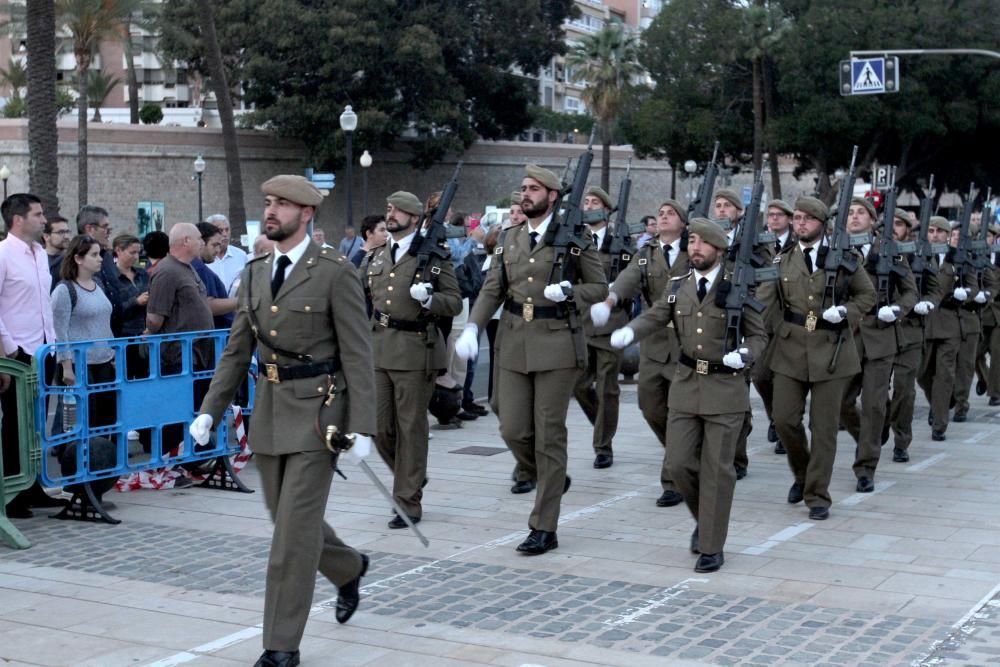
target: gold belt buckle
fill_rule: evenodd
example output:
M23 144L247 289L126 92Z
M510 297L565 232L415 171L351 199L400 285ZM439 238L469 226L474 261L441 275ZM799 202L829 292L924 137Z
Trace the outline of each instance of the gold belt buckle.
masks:
M387 314L380 313L378 320L379 324L384 327L388 327L390 318Z
M812 332L816 330L818 319L816 315L810 312L806 317L805 323L805 327L808 332Z
M270 382L277 384L281 382L279 377L278 368L277 364L264 364L265 368L266 375L266 379Z
M709 362L706 360L697 359L696 362L696 374L708 375L709 371Z
M523 304L523 319L527 322L532 322L534 315L534 304Z

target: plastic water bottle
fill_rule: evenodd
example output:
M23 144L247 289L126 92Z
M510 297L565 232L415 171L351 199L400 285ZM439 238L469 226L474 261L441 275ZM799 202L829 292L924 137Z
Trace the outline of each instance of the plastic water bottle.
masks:
M63 432L68 432L73 428L76 422L77 398L75 394L66 394L63 398Z

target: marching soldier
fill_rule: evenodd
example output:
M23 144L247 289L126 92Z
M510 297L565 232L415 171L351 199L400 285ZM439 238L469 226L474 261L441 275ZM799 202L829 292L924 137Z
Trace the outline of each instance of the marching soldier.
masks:
M876 302L870 311L864 314L853 333L861 366L860 372L848 381L841 406L841 421L857 443L853 469L857 479L856 490L862 493L874 492L874 474L879 460L887 407L885 392L890 383L893 361L899 349L898 340L901 335L897 321L907 315L918 299L915 283L904 258L898 255L892 258L893 265L903 265L907 272L905 279L892 272L889 277L888 300L884 303ZM875 208L869 200L855 196L850 202L847 229L850 234L872 234L876 219ZM873 287L877 287L876 265L882 239L860 247L866 273ZM859 415L856 403L860 395L861 410Z
M344 624L358 607L360 580L368 568L369 558L343 543L323 519L333 472L323 436L327 426L337 426L343 433L356 432L355 445L342 456L357 462L370 451L375 425L372 354L362 291L352 264L334 248L320 248L307 234L307 225L324 196L302 176L275 176L261 186L265 196L265 235L276 243L274 252L249 261L242 274L238 309L226 349L217 366L210 388L189 431L198 443L207 443L212 425L218 424L246 374L256 348L264 365L257 383L256 400L250 439L274 530L267 572L263 628L264 652L255 667L292 667L299 664L299 647L311 605L317 570L339 588L335 618Z
M584 320L584 332L587 348L587 367L580 375L574 388L575 397L594 428L593 445L595 456L593 467L601 469L610 467L613 463L612 441L616 432L618 422L620 389L618 379L623 353L610 345L610 333L628 323L630 302L626 301L611 308L610 313L602 321L596 320L588 314ZM608 226L609 217L613 207L610 197L601 187L589 187L583 201L583 209L592 215L598 211L602 216L589 223L593 243L598 252L607 281L611 281L612 259L610 252L611 238Z
M596 249L589 247L573 257L575 285L556 276L550 280L556 250L545 237L550 225L559 224L552 216L562 183L552 171L528 164L521 188L521 208L528 222L511 229L493 254L496 265L490 272L474 306L465 329L456 344L456 354L469 359L478 353L478 334L498 307L503 306L499 328L500 346L496 356L499 369L497 387L501 435L517 460L519 481L537 480L537 493L529 521L530 535L516 550L527 555L541 554L558 547L556 531L562 494L569 488L570 479L566 474L567 450L566 414L578 372L577 357L583 350L582 330L571 331L569 321L570 298L588 305L607 297L607 283Z
M1000 290L994 287L990 291L990 299L982 311L982 336L977 356L976 369L977 379L977 395L989 394L989 406L1000 406L1000 304L997 300L1000 295ZM987 284L996 285L1000 284L1000 268L998 268L994 245L1000 232L1000 226L991 223L987 230L987 242L990 249L989 260L986 271ZM988 353L990 359L988 365L985 358Z
M988 303L992 294L997 292L993 274L988 268L984 271L982 285L973 279L971 294L972 298L964 304L959 311L962 328L961 343L959 349L955 374L954 401L955 407L953 422L966 422L969 408L969 397L973 378L975 374L977 354L982 336L981 312L989 310ZM957 224L951 231L951 243L953 247L957 246L959 231ZM972 224L969 231L971 237L978 238L979 232L979 224Z
M741 325L743 339L737 350L726 352L727 316L724 300L717 302L719 285L730 278L723 261L728 242L720 226L704 218L695 218L690 222L688 252L693 270L686 275L675 277L654 306L630 324L611 335L615 347L626 347L635 337L640 339L672 325L679 343L679 355L670 396L667 435L669 441L668 468L697 524L691 540L691 551L700 554L695 566L695 572L714 572L724 564L724 549L737 474L731 463L749 404L749 396L743 370L764 348L766 341L762 317L751 309L744 309Z
M826 278L823 263L827 246L821 242L829 212L825 204L813 197L801 197L794 206L793 225L798 242L775 258L779 266L778 294L783 315L775 334L777 338L771 363L774 379L773 415L778 437L787 449L789 466L795 478L786 499L793 504L806 500L811 520L827 520L832 500L828 491L836 450L838 411L829 408L840 404L847 381L861 370L851 329L876 302L875 291L867 277L860 271L838 277L834 303L825 302L824 295ZM809 398L811 443L808 439L802 421L808 394ZM830 367L836 353L836 363Z
M453 317L461 312L462 300L451 262L433 255L425 267L421 267L417 255L426 238L417 234L424 209L419 199L411 193L400 191L387 197L386 226L391 238L372 258L367 271L367 288L373 308L371 326L374 354L378 428L376 444L379 454L393 473L393 496L400 508L417 524L422 518L422 490L427 478L428 428L427 412L433 392L435 379L447 366L446 345L437 319ZM406 521L397 515L387 523L390 529L406 528Z
M687 222L686 210L676 201L668 198L658 209L656 236L643 246L609 289L609 298L590 307L591 319L596 322L605 321L616 304L628 304L640 293L647 307L651 307L662 294L671 278L687 274L689 270L688 253L681 249L681 234ZM662 493L655 503L660 507L672 507L684 501L668 470L667 439L668 401L678 353L676 334L673 328L665 326L645 336L640 345L638 384L638 405L644 418L664 448L663 463L660 474Z

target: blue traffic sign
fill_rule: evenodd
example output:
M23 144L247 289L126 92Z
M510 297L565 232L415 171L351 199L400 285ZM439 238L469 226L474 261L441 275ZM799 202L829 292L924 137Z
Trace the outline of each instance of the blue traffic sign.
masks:
M840 68L840 93L845 96L893 93L898 92L899 82L899 63L897 57L876 57L878 58L854 59L841 61Z
M327 190L334 189L335 185L335 174L331 172L315 172L313 168L306 168L304 171L304 176L314 185L318 188Z

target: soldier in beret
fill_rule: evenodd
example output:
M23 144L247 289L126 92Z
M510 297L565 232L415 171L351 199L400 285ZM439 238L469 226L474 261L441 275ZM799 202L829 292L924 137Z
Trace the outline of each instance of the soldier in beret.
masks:
M995 244L1000 231L1000 226L992 224L987 227L986 238L990 250L984 278L992 287L989 300L981 312L982 322L982 335L976 361L977 391L979 395L988 394L990 407L1000 405L1000 325L1000 304L997 300L1000 295L1000 289L996 289L1000 282L1000 269L997 264ZM985 361L988 353L990 362Z
M839 271L833 303L825 295L826 277L823 264L828 246L823 240L829 210L823 202L812 197L801 197L794 206L793 225L798 242L774 258L779 267L778 291L782 318L774 332L777 339L771 363L774 379L773 417L778 436L787 450L789 465L795 479L786 499L793 504L806 500L811 520L827 520L832 500L828 490L836 451L839 412L829 408L840 404L847 381L861 370L852 332L853 326L875 305L877 293L861 270L847 275ZM809 399L811 443L807 437L803 422L807 395ZM830 365L836 353L838 359L831 370Z
M966 270L967 275L971 274L970 298L959 310L961 325L961 341L958 353L955 374L955 384L953 392L954 404L954 422L966 422L969 408L969 397L975 372L977 353L982 336L981 312L988 307L989 302L998 291L992 273L984 270L981 275L970 267ZM956 247L959 239L959 225L955 224L952 229L950 240L952 247ZM969 231L970 239L978 239L980 231L980 224L971 224Z
M667 466L697 524L691 539L691 552L700 554L695 565L695 572L714 572L724 564L724 549L737 474L731 463L750 403L743 370L764 348L766 341L762 316L749 308L744 309L741 325L742 340L731 350L726 348L727 316L724 297L718 299L720 285L731 278L724 261L728 240L719 225L703 218L694 218L689 225L688 253L693 271L671 279L670 284L653 306L629 325L612 333L612 344L619 348L671 326L676 333L679 353L669 402Z
M674 199L667 199L658 209L656 236L642 247L610 287L608 299L591 307L591 318L599 318L619 304L630 304L636 296L641 295L646 307L651 307L663 293L672 278L685 275L690 271L688 253L681 249L681 234L687 223L686 208ZM665 450L660 475L662 493L656 501L657 507L672 507L684 501L667 467L668 457L667 427L670 391L675 372L678 353L676 332L672 327L666 326L648 334L640 343L638 384L638 402L641 413Z
M399 191L387 197L386 227L391 237L385 246L376 251L367 268L366 287L373 307L371 326L374 353L378 427L376 445L380 455L393 473L393 497L414 524L422 520L422 488L426 482L429 425L427 416L436 377L447 368L447 348L438 319L455 317L462 311L462 300L451 262L432 255L426 266L421 267L417 256L427 239L417 231L425 209L419 199L409 192ZM406 528L406 521L398 514L387 524L392 529Z
M613 463L613 450L612 443L618 424L620 388L618 378L624 353L610 346L610 333L624 325L629 321L629 301L605 310L595 303L584 320L584 333L587 343L587 367L580 375L574 388L575 397L594 428L592 443L595 455L593 467L601 469L610 467ZM587 216L592 241L603 266L607 282L611 282L612 258L610 251L612 237L608 225L613 206L609 194L599 187L591 186L583 199L583 208Z
M250 440L274 529L267 571L263 629L264 652L256 667L291 667L299 664L299 645L309 613L318 570L339 588L335 618L344 624L359 604L359 584L368 567L368 557L343 543L324 519L333 470L324 437L327 426L335 426L343 433L355 433L355 445L340 458L357 462L369 453L375 426L372 353L361 286L352 264L335 249L316 246L307 233L307 226L324 196L302 176L276 176L261 185L265 195L264 232L275 244L274 252L252 259L242 271L238 308L227 345L190 433L199 444L207 442L213 425L218 424L244 378L255 350L264 364L257 385Z
M471 312L465 329L456 344L456 353L467 360L478 355L478 335L498 307L503 307L500 323L497 390L501 435L517 460L518 484L537 485L535 503L529 519L530 534L516 549L526 555L541 554L558 547L557 528L562 494L569 488L570 480L566 474L567 452L566 412L578 374L576 346L584 343L569 329L567 300L572 299L587 306L607 297L607 283L596 249L590 246L574 257L574 283L552 274L555 249L545 237L550 225L557 224L555 206L562 183L552 171L528 164L521 186L521 205L528 222L511 229L494 251L494 264Z

